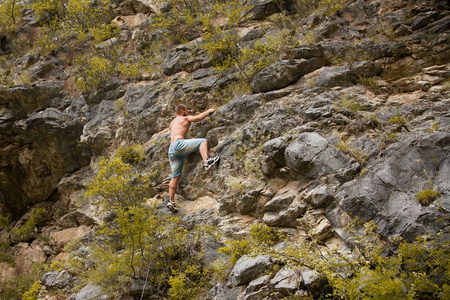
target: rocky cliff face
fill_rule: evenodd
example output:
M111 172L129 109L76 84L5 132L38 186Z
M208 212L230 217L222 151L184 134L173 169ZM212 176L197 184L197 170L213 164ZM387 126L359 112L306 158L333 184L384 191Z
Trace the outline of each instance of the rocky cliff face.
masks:
M59 253L71 235L85 235L101 219L89 204L76 208L74 204L95 174L97 157L112 155L118 147L141 143L145 148L145 160L135 167L142 174L153 174L154 192L151 196L163 203L168 193L164 181L170 174L167 152L170 138L167 128L177 103L184 103L195 113L216 105L218 111L207 119L191 127L190 137L203 137L209 140L210 155L221 155L220 167L204 172L198 155L188 156L177 193L182 207L181 216L189 224L205 223L217 226L229 239L244 236L250 224L261 222L293 234L299 229L297 219L312 211L313 223L325 241L347 240L343 229L349 220L356 217L377 223L381 236L399 235L411 242L418 235L439 231L447 225L437 221L447 216L450 209L450 102L449 95L450 19L447 1L351 1L335 15L327 16L316 14L294 20L290 29L298 43L287 45L278 60L255 74L250 83L251 92L234 92L231 101L225 101L213 93L237 81L240 69L232 68L220 73L213 66L213 59L201 48L199 39L173 46L161 63L161 73L143 75L133 82L117 78L110 79L101 89L85 93L77 93L67 87L74 80L59 51L40 58L32 53L14 62L33 74L31 84L22 86L2 86L0 90L0 186L0 210L17 220L34 205L50 208L47 224L38 229L43 235L53 238L48 246L37 240L21 244L24 252L36 251L41 254L27 260L44 261ZM158 33L150 34L146 21L156 8L145 1L124 1L116 11L124 21L119 38L111 42L137 47L159 41ZM254 20L239 27L242 47L266 42L278 33L277 26L267 18L280 10L270 1L252 1ZM245 286L260 275L270 259L260 258L255 262L238 262L229 279L232 286ZM244 290L226 288L211 293L213 299L236 299ZM437 190L440 196L420 204L416 194L426 189ZM307 33L312 33L315 40L307 44L300 42ZM257 269L250 277L248 265ZM373 36L376 28L385 33ZM125 15L125 7L132 11Z

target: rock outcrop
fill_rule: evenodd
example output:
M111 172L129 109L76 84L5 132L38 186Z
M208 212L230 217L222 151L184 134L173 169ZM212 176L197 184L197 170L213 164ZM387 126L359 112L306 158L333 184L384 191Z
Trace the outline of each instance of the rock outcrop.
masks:
M112 44L122 45L127 52L137 48L136 56L153 45L165 45L157 70L148 69L133 78L112 77L96 89L81 92L73 86L77 79L66 59L87 44L68 51L71 41L42 58L32 53L16 59L11 78L18 78L21 72L28 72L31 84L7 85L3 80L4 73L0 62L0 208L2 215L10 215L16 228L24 224L30 210L39 207L46 208L46 219L34 227L33 238L13 244L15 266L0 261L0 283L12 276L28 272L33 262L51 262L65 257L64 246L73 239L88 239L106 214L88 202L78 203L98 170L99 157L115 156L118 148L139 144L144 148L145 159L132 167L137 173L151 176L152 197L161 213L166 213L167 179L171 173L167 155L170 138L168 128L176 104L185 103L193 114L214 106L217 112L201 122L192 124L189 137L207 138L210 155L221 155L220 167L204 172L199 155L188 155L176 194L183 207L179 216L190 230L198 224L213 225L228 239L241 239L248 236L251 224L262 223L296 237L301 230L300 218L307 221L320 242L337 244L347 251L348 238L343 228L354 218L374 222L383 239L395 234L410 242L420 235L449 229L443 221L450 213L450 102L449 98L450 54L449 8L447 1L350 1L335 14L317 13L288 20L286 14L295 12L295 1L244 0L250 6L243 14L252 20L239 26L236 48L249 50L268 42L267 36L283 27L290 34L292 44L285 46L275 61L246 78L250 73L236 62L226 69L217 63L225 57L214 57L205 47L204 29L192 32L177 27L186 43L166 40L167 28L152 31L150 23L156 12L170 12L170 5L158 5L143 1L116 1L114 8L120 32L114 39L95 46L97 50ZM270 255L253 257L243 256L234 265L224 285L215 281L207 299L251 299L280 298L294 294L301 296L319 286L322 292L329 288L312 269L289 269ZM77 280L75 274L63 270L45 274L40 281L47 288L69 289ZM67 299L109 299L98 285L87 285L75 293L67 293ZM218 252L223 242L208 241L205 261L211 265L216 258L229 259ZM0 31L0 55L11 53L13 45ZM132 282L129 294L138 294L144 284L138 280ZM420 199L419 192L428 189L435 191L435 198ZM1 239L8 240L12 233L6 226L0 230ZM35 22L24 25L30 32L41 25ZM80 248L77 255L87 255L88 249Z

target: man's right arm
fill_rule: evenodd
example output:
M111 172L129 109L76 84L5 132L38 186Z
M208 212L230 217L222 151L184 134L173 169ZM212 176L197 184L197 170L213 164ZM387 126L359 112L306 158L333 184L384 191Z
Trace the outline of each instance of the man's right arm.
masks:
M215 111L214 107L206 111L194 116L187 116L186 119L187 121L192 122L198 122L202 120Z

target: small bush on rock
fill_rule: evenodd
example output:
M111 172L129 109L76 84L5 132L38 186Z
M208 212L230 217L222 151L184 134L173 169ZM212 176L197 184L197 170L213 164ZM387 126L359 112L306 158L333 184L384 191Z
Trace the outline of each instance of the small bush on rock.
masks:
M99 163L100 168L98 174L88 187L89 189L85 196L99 196L103 199L101 203L105 209L115 209L135 206L142 204L145 198L150 197L152 187L149 176L145 175L141 176L135 172L130 164L124 162L119 158L117 157L112 159L102 159ZM139 181L143 182L140 184L136 183Z
M77 76L77 87L84 91L89 91L99 86L103 83L110 79L115 72L115 67L114 62L106 58L100 57L86 57L82 57L76 60L75 63L78 67Z
M209 231L199 228L188 230L179 218L167 215L158 210L156 204L146 204L146 198L151 196L151 186L148 176L141 176L134 171L131 165L124 162L117 157L112 159L104 159L99 162L100 167L96 177L89 187L88 196L100 196L103 200L101 204L104 209L112 213L113 218L98 230L94 239L88 246L90 254L87 262L85 257L74 257L70 260L74 269L78 272L83 279L83 284L94 284L101 285L108 294L114 296L128 294L127 286L133 282L144 282L148 288L147 293L164 297L169 296L174 299L199 299L210 287L210 272L202 260L203 242ZM124 157L128 157L128 151L124 150Z
M144 149L142 145L138 144L135 144L129 147L120 147L117 152L117 154L121 159L124 163L136 164L144 160L145 158Z
M0 32L5 34L16 30L19 23L19 21L22 16L21 12L23 5L21 1L15 0L5 0L0 3Z

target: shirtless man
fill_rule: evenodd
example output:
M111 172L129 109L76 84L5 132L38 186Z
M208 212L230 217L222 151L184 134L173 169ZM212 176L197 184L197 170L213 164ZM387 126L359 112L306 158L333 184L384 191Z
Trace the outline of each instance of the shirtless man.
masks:
M180 104L176 108L176 117L171 122L169 127L171 134L171 143L168 154L172 171L171 180L169 184L169 201L167 206L172 212L176 212L178 209L175 199L175 194L177 186L182 170L185 159L187 155L198 150L203 160L205 170L207 170L221 159L217 156L213 158L208 158L208 151L207 140L203 138L191 139L186 139L186 136L192 122L199 122L215 111L214 107L194 116L188 115L188 111L185 105Z

